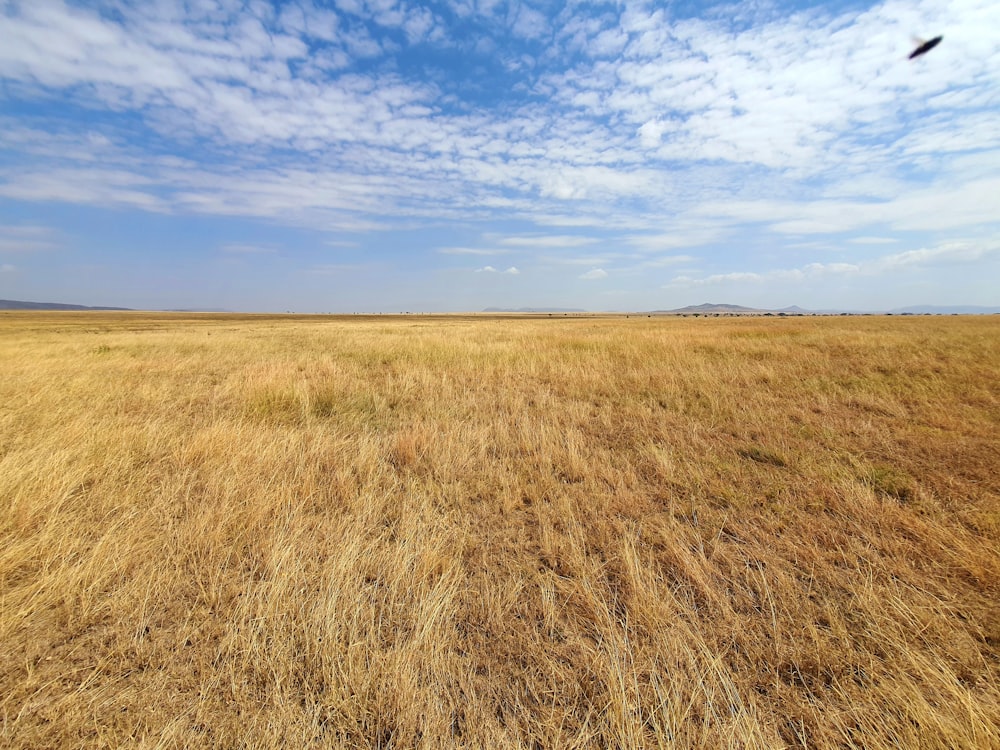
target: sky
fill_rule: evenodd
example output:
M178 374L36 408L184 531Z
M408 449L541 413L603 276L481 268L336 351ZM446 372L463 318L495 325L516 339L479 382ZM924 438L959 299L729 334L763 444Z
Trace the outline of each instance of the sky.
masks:
M468 0L411 3L404 0L0 0L0 298L142 308L296 312L426 312L535 307L644 311L711 302L777 308L884 310L911 304L1000 306L1000 4L994 0L751 0L737 3ZM941 45L916 60L907 59L918 39L944 35Z

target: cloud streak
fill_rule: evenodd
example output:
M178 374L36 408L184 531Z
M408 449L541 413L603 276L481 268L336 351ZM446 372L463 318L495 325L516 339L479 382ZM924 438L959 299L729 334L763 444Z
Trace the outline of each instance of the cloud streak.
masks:
M951 242L934 248L923 248L879 257L857 263L834 262L830 263L810 263L798 268L778 269L763 271L736 271L700 277L681 275L674 278L667 286L687 288L737 283L744 284L761 284L773 282L791 282L820 279L825 277L862 275L871 276L898 273L911 268L969 263L1000 254L1000 244L973 242Z
M35 253L53 250L60 247L55 232L48 227L33 225L0 225L0 255L9 254Z
M508 254L511 250L501 249L473 248L472 247L446 247L437 249L437 253L448 255L486 256L501 255Z

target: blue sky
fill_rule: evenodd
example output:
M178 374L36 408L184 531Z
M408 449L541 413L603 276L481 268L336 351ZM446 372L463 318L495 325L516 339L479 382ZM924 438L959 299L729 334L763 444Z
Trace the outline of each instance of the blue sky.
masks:
M552 2L359 0L263 2L200 0L0 1L0 297L143 308L221 308L252 311L455 311L499 307L552 306L602 310L664 309L711 301L771 307L882 309L911 304L1000 305L1000 4L993 0L917 0L878 2ZM927 56L909 61L914 35L945 40Z

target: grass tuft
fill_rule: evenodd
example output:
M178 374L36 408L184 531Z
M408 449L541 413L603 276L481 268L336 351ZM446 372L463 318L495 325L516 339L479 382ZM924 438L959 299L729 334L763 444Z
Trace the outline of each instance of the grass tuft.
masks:
M874 466L863 476L863 481L877 493L885 497L891 498L903 503L913 501L916 495L916 486L914 480L902 471L892 466Z
M763 464L779 467L787 467L787 460L780 454L774 451L758 446L750 446L750 447L738 449L737 452L741 457Z

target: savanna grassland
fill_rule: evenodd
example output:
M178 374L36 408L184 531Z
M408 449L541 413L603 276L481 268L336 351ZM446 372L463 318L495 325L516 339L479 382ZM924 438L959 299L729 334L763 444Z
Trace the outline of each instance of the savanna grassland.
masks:
M326 318L163 314L0 313L0 744L6 747L663 748L997 748L1000 739L1000 317L893 318Z

